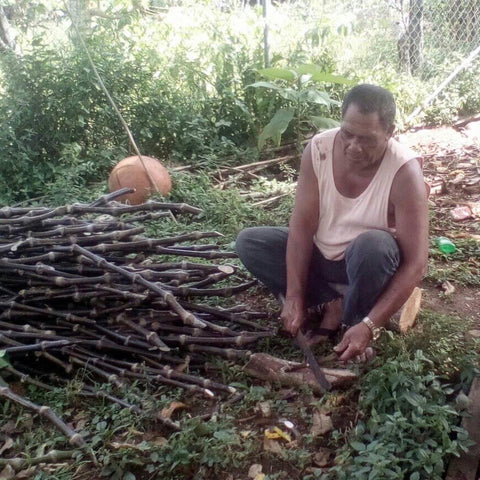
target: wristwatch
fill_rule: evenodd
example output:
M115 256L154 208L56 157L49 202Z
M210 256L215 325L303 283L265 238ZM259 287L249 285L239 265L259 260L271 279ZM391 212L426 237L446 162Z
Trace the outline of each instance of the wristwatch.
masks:
M371 332L373 341L376 341L379 337L381 332L381 328L377 327L371 319L367 316L363 318L362 322L367 325Z

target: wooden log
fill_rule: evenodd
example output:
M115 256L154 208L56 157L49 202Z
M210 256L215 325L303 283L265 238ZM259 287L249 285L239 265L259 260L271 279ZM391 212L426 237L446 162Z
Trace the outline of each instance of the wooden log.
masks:
M281 359L265 353L255 353L250 356L248 363L244 366L244 370L247 374L260 379L272 382L277 382L282 385L291 386L299 386L308 384L316 394L322 393L321 389L311 369L305 364ZM357 377L355 373L347 369L335 368L321 368L327 379L331 384L333 388L338 388L345 387L351 384Z
M386 326L387 329L397 332L404 333L414 326L421 306L422 291L419 287L415 287L412 293L400 310L389 320Z
M412 293L402 308L399 322L399 326L400 332L404 333L414 325L421 305L422 291L419 287L415 287Z

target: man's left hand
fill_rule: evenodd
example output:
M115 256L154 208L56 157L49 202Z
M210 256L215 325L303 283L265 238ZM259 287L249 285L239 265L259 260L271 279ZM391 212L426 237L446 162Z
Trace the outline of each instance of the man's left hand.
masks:
M339 359L345 362L365 353L365 351L372 339L372 333L368 326L362 322L349 328L345 333L340 343L334 347L334 351L339 355Z

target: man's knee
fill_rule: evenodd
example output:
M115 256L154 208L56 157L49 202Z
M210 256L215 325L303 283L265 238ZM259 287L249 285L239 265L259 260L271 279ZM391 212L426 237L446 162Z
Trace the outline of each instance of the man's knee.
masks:
M250 251L251 244L253 240L256 236L255 232L256 228L252 227L253 228L247 228L241 231L238 235L235 242L235 249L240 259L243 259L246 254L247 256L249 249Z
M347 266L353 264L358 266L367 265L372 268L376 267L389 270L396 270L400 262L400 253L397 242L390 233L382 230L370 230L358 236L349 246L346 251L345 256Z
M270 227L252 227L244 229L239 234L236 241L235 248L238 255L244 264L248 263L261 261L270 258L280 259L285 257L286 245L288 237L288 229L283 227Z

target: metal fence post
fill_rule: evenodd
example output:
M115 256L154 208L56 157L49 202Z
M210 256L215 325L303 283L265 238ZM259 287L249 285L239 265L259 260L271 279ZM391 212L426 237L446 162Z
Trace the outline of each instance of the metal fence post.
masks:
M263 7L264 29L264 58L265 68L268 68L270 65L269 39L268 15L270 4L270 0L263 0Z

